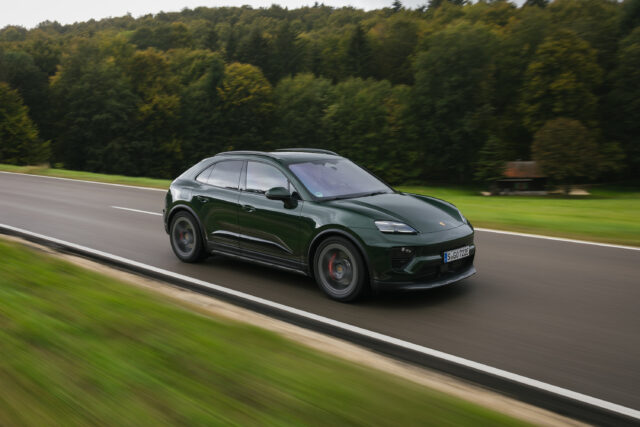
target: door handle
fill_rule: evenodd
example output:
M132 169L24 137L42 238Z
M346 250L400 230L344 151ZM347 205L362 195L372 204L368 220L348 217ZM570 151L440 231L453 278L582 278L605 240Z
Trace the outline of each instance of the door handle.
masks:
M203 203L207 203L209 199L207 197L201 196L197 195L199 196L196 196L196 198L199 202Z
M256 208L250 205L242 205L242 209L250 213L255 211L256 209Z

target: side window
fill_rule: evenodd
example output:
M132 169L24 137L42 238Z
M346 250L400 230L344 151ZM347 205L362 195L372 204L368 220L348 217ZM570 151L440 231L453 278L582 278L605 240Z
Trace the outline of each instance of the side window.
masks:
M265 193L270 189L276 187L281 187L289 189L289 184L287 178L279 170L274 167L264 163L250 161L247 165L246 190L250 192Z
M212 167L213 169L206 179L206 183L213 186L232 189L238 189L239 182L243 164L243 161L232 160L234 161L224 161L216 163ZM203 174L199 175L198 180L207 171L205 170Z

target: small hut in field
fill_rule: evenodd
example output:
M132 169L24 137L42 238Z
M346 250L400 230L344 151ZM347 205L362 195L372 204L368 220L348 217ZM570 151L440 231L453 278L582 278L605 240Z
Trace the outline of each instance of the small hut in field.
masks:
M500 194L546 194L547 177L540 170L535 161L512 161L507 163L502 178L496 181L497 188Z

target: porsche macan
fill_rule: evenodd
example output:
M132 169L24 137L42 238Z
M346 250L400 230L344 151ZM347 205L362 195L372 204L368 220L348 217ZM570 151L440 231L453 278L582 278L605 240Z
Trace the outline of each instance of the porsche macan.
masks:
M272 152L239 151L222 153L200 161L173 181L166 196L164 222L174 254L183 262L195 262L213 254L233 257L301 273L314 277L320 288L331 298L342 301L355 300L371 290L405 290L433 288L457 282L474 274L474 228L452 203L427 196L398 192L355 163L330 151L315 149L286 149Z

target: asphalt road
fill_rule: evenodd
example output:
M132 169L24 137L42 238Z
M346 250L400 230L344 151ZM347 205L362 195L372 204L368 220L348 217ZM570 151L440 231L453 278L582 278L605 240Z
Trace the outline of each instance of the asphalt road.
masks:
M356 304L342 304L326 299L310 278L215 256L198 265L182 264L173 255L159 215L113 208L118 207L161 213L165 192L0 173L0 222L187 275L458 356L635 409L640 409L640 251L490 233L478 231L476 235L478 275L455 285L418 293L385 295Z

